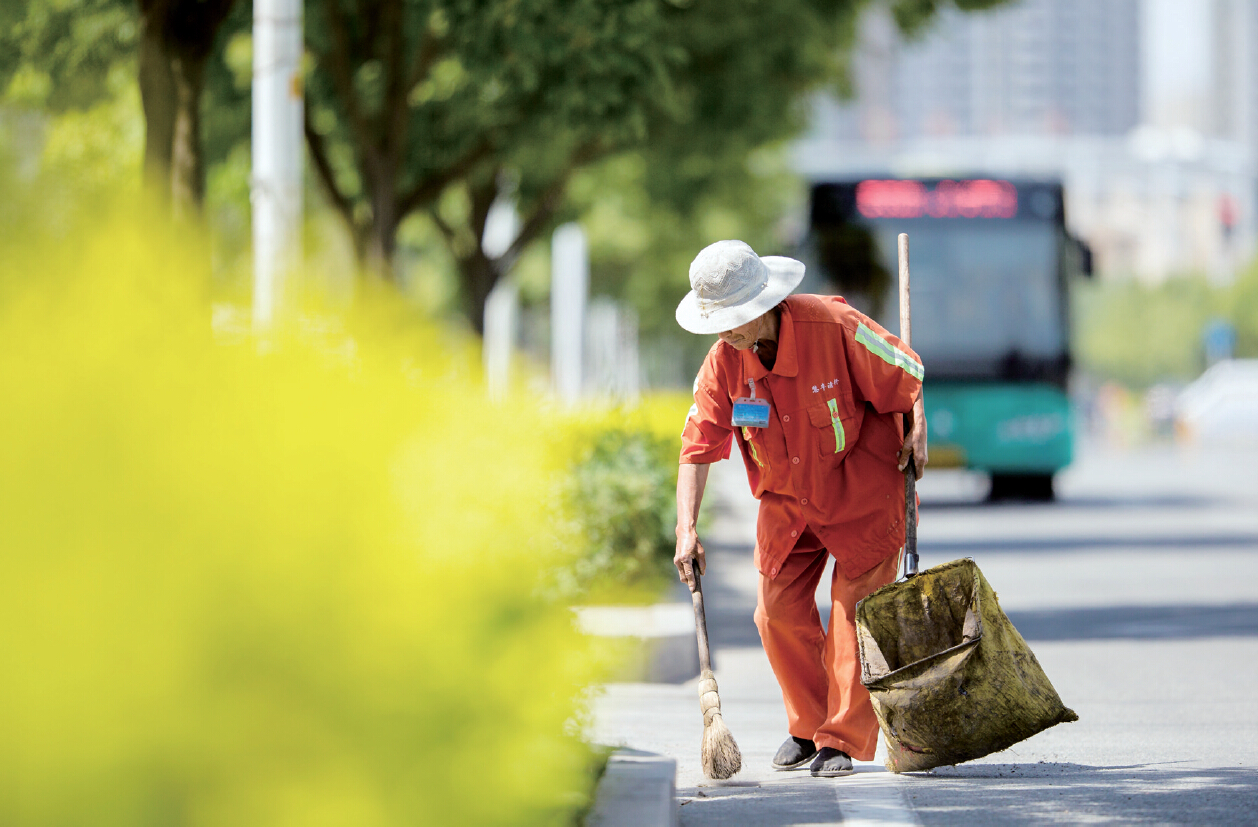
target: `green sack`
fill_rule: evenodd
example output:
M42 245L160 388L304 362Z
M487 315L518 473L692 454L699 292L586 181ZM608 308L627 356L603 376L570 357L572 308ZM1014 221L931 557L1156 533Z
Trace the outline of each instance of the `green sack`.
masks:
M1076 713L1065 707L1029 647L1000 608L995 594L972 559L961 559L928 570L908 580L883 587L857 604L856 618L863 684L868 690L888 748L887 767L894 772L917 771L971 760L1006 748L1056 724L1078 720Z

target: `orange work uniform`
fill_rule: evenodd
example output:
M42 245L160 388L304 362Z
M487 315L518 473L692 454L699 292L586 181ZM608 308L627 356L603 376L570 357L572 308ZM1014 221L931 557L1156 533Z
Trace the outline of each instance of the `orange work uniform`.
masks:
M878 728L866 690L860 685L854 621L855 602L895 578L899 551L904 541L903 477L895 457L902 443L902 414L912 410L924 372L919 358L896 337L836 296L794 295L782 301L776 360L769 370L751 350L739 351L719 340L709 352L696 380L694 399L682 436L681 463L705 464L730 456L731 439L742 452L752 492L760 500L754 557L760 578L755 618L767 655L783 692L790 734L841 750L859 760L872 760ZM731 425L734 399L750 396L754 383L754 395L771 404L767 428L742 428ZM828 635L822 628L813 596L828 554L836 559L831 587L832 608Z

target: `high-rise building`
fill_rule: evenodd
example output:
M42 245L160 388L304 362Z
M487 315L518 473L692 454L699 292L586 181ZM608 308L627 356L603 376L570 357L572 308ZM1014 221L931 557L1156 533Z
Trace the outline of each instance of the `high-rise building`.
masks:
M1206 126L1212 136L1258 147L1258 4L1252 0L1212 0L1208 7L1211 45L1208 83L1210 107L1210 121Z
M819 115L818 129L831 137L879 142L927 137L1008 135L1124 135L1138 123L1140 103L1139 0L1030 0L976 14L945 8L926 38L905 43L885 10L864 15L854 65L857 100L844 104L825 103Z
M1065 186L1067 219L1073 231L1092 244L1101 273L1157 280L1177 272L1205 272L1225 281L1254 253L1258 220L1258 0L1018 0L987 11L964 13L948 7L920 39L902 38L884 4L870 4L862 18L853 63L853 100L818 99L810 132L795 148L795 167L814 180L883 175L952 177L995 176L1060 180Z

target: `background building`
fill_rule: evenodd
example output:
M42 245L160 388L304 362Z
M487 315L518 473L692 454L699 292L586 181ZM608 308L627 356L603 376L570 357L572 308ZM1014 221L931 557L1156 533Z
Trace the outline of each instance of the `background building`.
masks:
M985 13L962 14L950 9L921 40L905 42L884 7L873 6L862 19L853 76L856 97L850 101L819 99L811 132L796 148L796 167L813 180L871 174L954 176L977 175L1060 178L1067 187L1067 216L1073 231L1092 244L1100 273L1157 280L1178 272L1198 271L1226 281L1255 248L1255 148L1258 143L1258 4L1253 0L1210 0L1201 3L1149 0L1023 0Z

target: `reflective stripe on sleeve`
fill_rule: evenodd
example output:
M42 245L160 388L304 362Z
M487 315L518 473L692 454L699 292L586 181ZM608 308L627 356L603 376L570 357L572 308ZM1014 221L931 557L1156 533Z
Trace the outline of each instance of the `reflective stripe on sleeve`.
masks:
M911 357L893 346L889 342L863 323L860 323L856 334L856 341L863 345L872 353L887 363L900 368L919 381L924 378L924 370L922 365Z
M743 426L742 432L747 445L750 451L753 460L759 467L764 468L764 464L759 457L754 444L751 440L750 434L747 428Z

